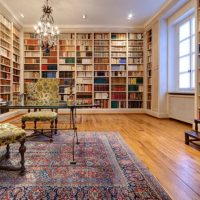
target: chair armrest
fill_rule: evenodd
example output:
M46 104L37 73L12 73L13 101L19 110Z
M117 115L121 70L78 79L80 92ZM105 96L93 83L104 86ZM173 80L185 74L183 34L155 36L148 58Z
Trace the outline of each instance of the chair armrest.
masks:
M198 132L198 125L200 122L200 120L198 119L196 119L194 120L195 124L195 131Z

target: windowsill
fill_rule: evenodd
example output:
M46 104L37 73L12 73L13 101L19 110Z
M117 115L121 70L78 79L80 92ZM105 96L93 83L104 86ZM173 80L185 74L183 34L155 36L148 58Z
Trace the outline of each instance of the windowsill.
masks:
M195 95L194 92L168 92L169 95L183 95L194 96Z

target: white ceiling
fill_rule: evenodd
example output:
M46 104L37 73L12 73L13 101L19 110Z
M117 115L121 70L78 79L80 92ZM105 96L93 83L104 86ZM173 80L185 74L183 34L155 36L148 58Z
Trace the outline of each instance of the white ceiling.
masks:
M166 0L49 0L49 4L53 7L53 15L55 24L68 27L118 27L122 28L139 27L143 27L146 22L168 1ZM20 22L23 26L28 26L36 24L39 20L42 13L42 7L46 0L0 0L0 1ZM128 14L132 13L134 16L132 20L127 20ZM82 19L82 14L87 14L87 19L85 20ZM24 18L19 15L23 12Z

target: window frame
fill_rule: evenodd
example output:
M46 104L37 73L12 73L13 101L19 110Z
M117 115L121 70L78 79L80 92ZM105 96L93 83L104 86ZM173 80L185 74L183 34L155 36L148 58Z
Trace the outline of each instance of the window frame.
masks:
M195 78L196 63L194 58L194 64L193 61L192 56L194 55L195 58L196 45L195 44L194 51L193 53L192 48L192 40L193 36L195 41L196 40L196 36L195 31L192 35L192 21L194 18L194 22L195 28L196 30L196 22L195 15L193 14L189 16L180 21L180 22L176 24L176 53L176 67L177 65L176 71L176 75L177 79L176 84L177 91L184 92L194 92L195 88ZM181 26L189 21L190 30L188 31L190 32L189 37L187 37L181 40L179 40L179 30ZM181 42L188 40L189 38L189 40L190 45L189 54L183 55L184 56L179 56L179 46ZM189 68L188 72L180 72L180 66L179 64L180 58L183 58L187 56L189 56L190 70ZM180 82L180 75L183 74L188 74L189 72L190 82L189 87L181 88L180 87L179 80ZM193 77L194 79L194 87L192 87L193 83ZM194 66L194 69L192 69L192 62ZM194 78L192 75L194 72Z

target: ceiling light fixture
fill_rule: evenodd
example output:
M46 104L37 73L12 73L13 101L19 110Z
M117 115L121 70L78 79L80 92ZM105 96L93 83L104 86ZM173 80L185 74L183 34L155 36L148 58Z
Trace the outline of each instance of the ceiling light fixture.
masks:
M133 16L134 15L130 13L128 16L128 20L132 19Z
M83 19L86 19L87 17L86 13L85 15L84 13L82 16Z
M40 41L41 47L47 52L49 52L51 47L52 48L55 45L57 41L57 37L59 33L58 27L56 26L54 26L54 20L52 16L53 9L48 4L48 0L46 0L46 6L45 4L42 8L43 13L40 19L40 20L36 26L34 26L35 31L37 35L37 37Z
M23 18L24 18L24 14L22 13L19 15Z

